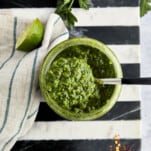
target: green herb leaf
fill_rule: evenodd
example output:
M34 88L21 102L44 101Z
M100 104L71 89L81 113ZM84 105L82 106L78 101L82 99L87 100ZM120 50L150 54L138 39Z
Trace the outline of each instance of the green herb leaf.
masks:
M151 5L148 3L151 3L151 0L141 0L140 7L140 15L141 17L145 15L147 12L151 10Z
M65 7L66 8L60 9L61 8L56 9L56 13L60 15L67 27L68 26L69 28L73 28L75 24L76 21L77 23L77 18L72 14L71 10Z
M89 9L89 7L90 1L88 0L78 0L80 7L84 9Z
M74 16L75 15L71 13L73 12L69 11L67 16L66 23L67 24L69 28L73 28L75 24L76 21L77 23L77 18Z
M57 3L57 9L56 7L55 13L59 14L63 20L67 27L72 28L74 27L76 22L78 21L76 17L72 12L72 8L73 4L75 1L76 0L58 0ZM89 0L78 0L79 4L80 7L84 9L88 9L89 7Z
M64 3L65 5L70 3L72 1L70 0L64 0Z

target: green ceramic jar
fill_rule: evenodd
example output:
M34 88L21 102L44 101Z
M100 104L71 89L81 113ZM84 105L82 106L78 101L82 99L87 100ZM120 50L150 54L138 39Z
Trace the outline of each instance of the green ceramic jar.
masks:
M41 67L39 78L41 91L43 96L51 109L58 114L63 117L70 120L90 120L98 118L102 116L110 110L114 105L118 99L121 91L122 85L98 85L94 83L93 76L96 78L122 78L122 71L121 66L117 58L113 52L104 44L94 39L88 38L72 38L61 43L56 46L51 50L49 52L45 58Z

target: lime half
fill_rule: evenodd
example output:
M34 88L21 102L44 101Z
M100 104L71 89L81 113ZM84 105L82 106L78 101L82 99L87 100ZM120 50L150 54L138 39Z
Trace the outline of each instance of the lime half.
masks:
M28 25L25 29L20 35L17 40L16 44L16 48L17 50L26 51L30 51L34 49L39 46L43 38L44 32L44 27L41 21L37 18L38 19L35 19L32 23Z

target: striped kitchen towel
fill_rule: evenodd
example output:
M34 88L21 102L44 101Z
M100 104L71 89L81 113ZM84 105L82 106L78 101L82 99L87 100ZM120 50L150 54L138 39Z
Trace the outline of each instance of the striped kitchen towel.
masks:
M63 22L59 16L55 14L50 14L45 28L45 32L43 41L41 47L36 49L29 53L18 51L15 48L16 39L18 35L30 21L23 18L19 19L18 17L14 17L7 15L2 15L1 13L0 18L0 151L10 151L12 147L18 139L26 133L31 128L34 123L38 110L41 98L40 95L38 83L38 79L39 69L43 59L50 49L60 42L66 40L68 37L68 31L65 26Z
M140 91L140 86L128 86L124 85L120 98L111 111L102 117L96 120L83 122L67 121L55 114L47 105L43 100L41 100L39 110L34 125L24 136L20 138L11 151L116 151L115 148L120 142L121 146L120 151L140 151L141 147L140 122L141 124L140 107L141 102ZM75 3L73 11L78 18L78 22L73 30L70 31L70 37L83 36L91 37L104 42L106 44L113 50L118 57L122 66L124 77L140 77L140 53L139 30L139 0L91 0L92 3L89 11L85 11L77 7L79 6ZM0 1L0 7L10 8L12 9L1 9L0 13L16 15L20 18L25 17L30 20L36 17L38 17L45 22L50 12L53 12L56 6L56 0L12 0L14 1L6 0L1 3ZM115 135L119 135L118 144L113 139ZM45 7L43 8L28 8L30 7ZM26 7L24 9L20 7ZM18 7L20 8L13 8Z

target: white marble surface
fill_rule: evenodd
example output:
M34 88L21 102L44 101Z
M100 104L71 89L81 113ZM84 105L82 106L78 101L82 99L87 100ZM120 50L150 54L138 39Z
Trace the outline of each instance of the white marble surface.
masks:
M141 18L141 57L142 61L141 68L141 76L147 77L145 76L151 77L151 12L148 13L148 14ZM143 138L142 145L142 151L151 151L151 86L142 86L142 134Z

